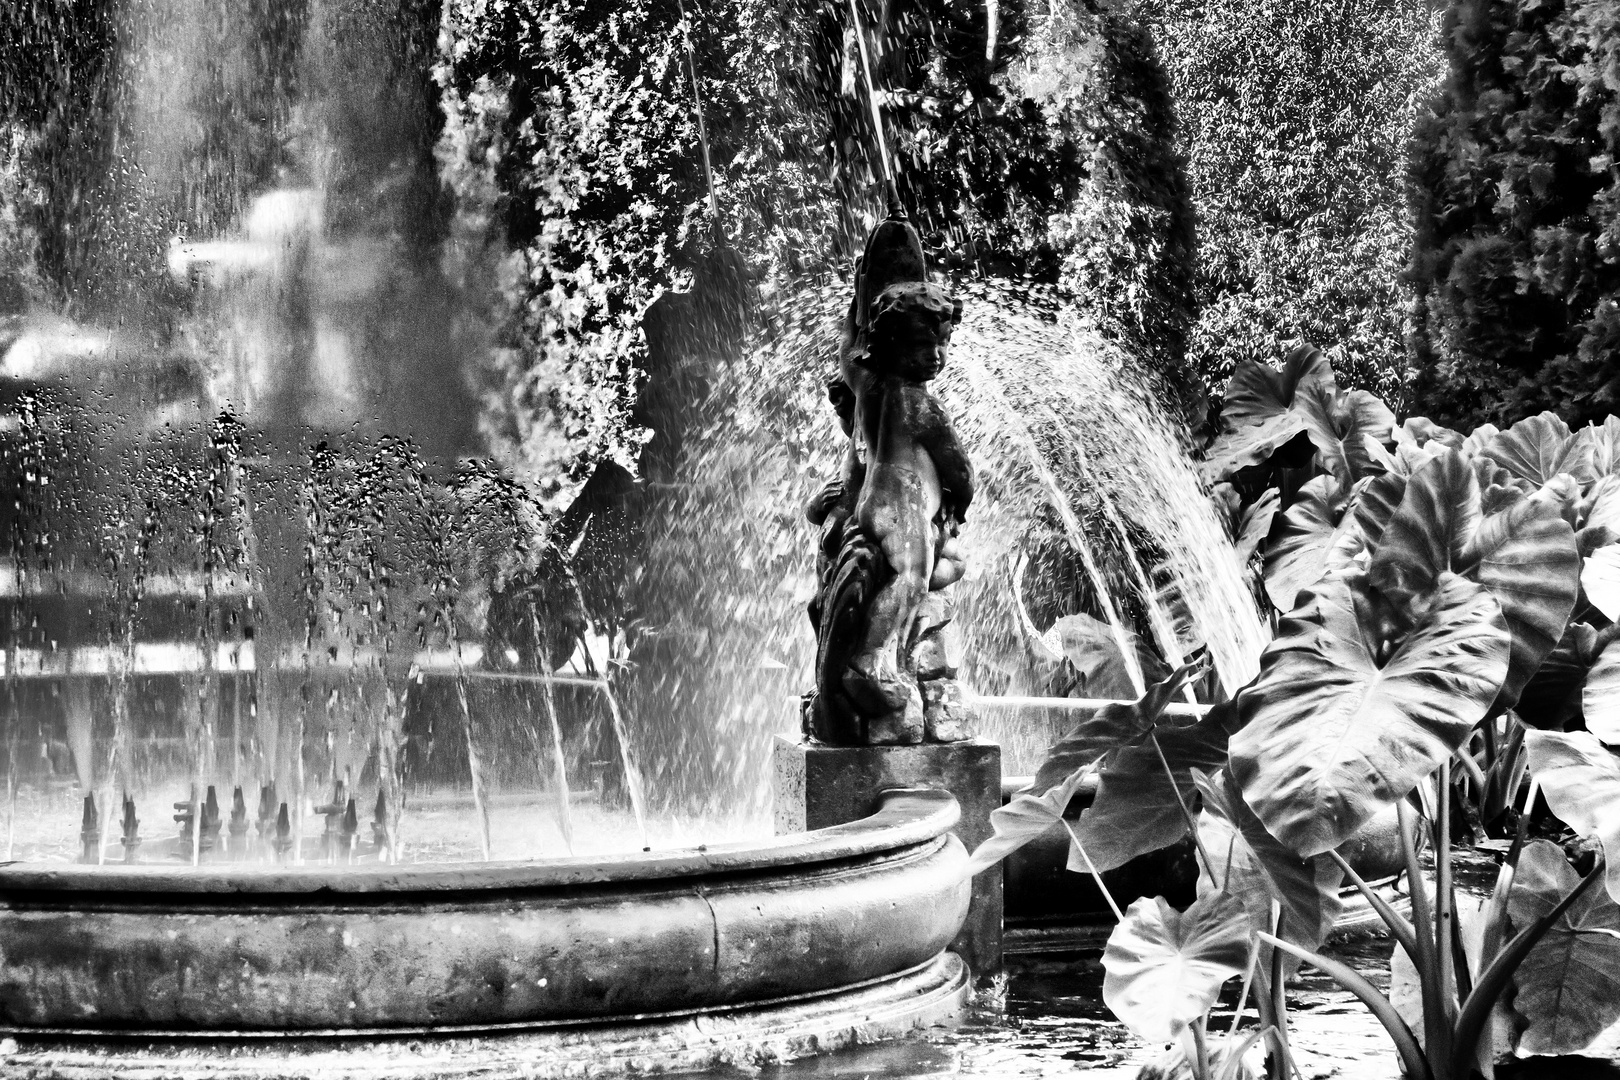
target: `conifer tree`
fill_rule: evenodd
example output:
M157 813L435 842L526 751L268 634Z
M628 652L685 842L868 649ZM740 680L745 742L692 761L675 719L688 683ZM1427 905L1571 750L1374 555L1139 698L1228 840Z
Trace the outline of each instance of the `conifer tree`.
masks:
M1412 407L1452 425L1502 424L1550 408L1574 425L1613 412L1620 401L1620 29L1620 8L1610 0L1459 0L1446 16L1451 74L1431 116L1421 125L1414 160L1414 204L1417 238L1411 272L1418 296L1412 348L1416 372Z

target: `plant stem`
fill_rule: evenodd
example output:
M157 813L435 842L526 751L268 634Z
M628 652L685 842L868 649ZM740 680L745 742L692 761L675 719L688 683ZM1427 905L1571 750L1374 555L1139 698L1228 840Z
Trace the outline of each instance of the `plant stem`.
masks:
M1434 923L1430 910L1428 893L1418 860L1416 848L1417 821L1410 803L1404 798L1396 802L1400 836L1407 869L1412 905L1412 918L1418 955L1416 961L1422 994L1425 1045L1431 1053L1444 1042L1445 1036L1440 1033L1446 1026L1439 993L1440 983L1435 953Z
M1195 1049L1194 1072L1198 1080L1210 1080L1209 1067L1209 1058L1206 1028L1207 1014L1198 1018L1191 1026L1191 1030Z
M1259 943L1256 941L1253 946L1240 988L1240 992L1228 1030L1225 1045L1225 1054L1230 1057L1238 1028L1256 972L1260 951Z
M1392 906L1375 892L1372 888L1337 851L1330 850L1327 854L1335 860L1353 884L1357 887L1386 925L1395 939L1407 953L1415 965L1417 961L1417 947L1413 926L1398 914Z
M1438 779L1438 796L1435 825L1436 908L1435 917L1436 953L1439 964L1441 1005L1444 1009L1448 1036L1456 1017L1457 1003L1456 975L1453 950L1454 895L1452 891L1452 870L1450 862L1450 809L1452 796L1451 763L1449 759L1440 767ZM1445 1060L1450 1060L1449 1046L1444 1046Z
M1093 877L1104 899L1118 922L1124 922L1124 914L1114 899L1069 821L1061 816L1060 820Z
M1150 730L1149 737L1162 765L1190 834L1209 874L1212 884L1216 879L1216 871L1214 863L1205 847L1196 823L1183 797L1179 784L1156 735L1156 730Z

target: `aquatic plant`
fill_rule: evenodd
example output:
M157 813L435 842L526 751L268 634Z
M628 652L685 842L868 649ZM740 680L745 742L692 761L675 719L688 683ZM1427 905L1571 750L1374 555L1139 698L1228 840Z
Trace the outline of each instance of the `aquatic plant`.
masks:
M1392 412L1369 393L1339 390L1321 353L1301 347L1278 368L1242 365L1228 385L1226 431L1207 453L1206 476L1230 485L1218 493L1261 564L1266 594L1284 612L1255 678L1198 720L1178 722L1160 715L1186 670L1152 688L1136 705L1097 712L1052 748L1032 790L1009 804L981 859L1021 837L1051 804L1057 819L1084 775L1098 774L1096 798L1071 826L1071 869L1098 872L1192 834L1202 863L1200 905L1238 896L1250 912L1263 1030L1277 1029L1275 1070L1287 1047L1281 992L1285 959L1316 964L1362 1000L1390 1033L1409 1077L1464 1080L1476 1070L1488 1076L1499 1052L1578 1054L1620 1017L1620 1004L1605 990L1620 970L1603 949L1574 948L1620 920L1620 872L1612 868L1620 838L1620 765L1604 740L1616 740L1615 640L1619 419L1573 432L1551 413L1465 436L1416 417L1396 428ZM1398 944L1387 998L1349 967L1315 952L1333 921L1342 874L1364 892ZM1336 853L1368 820L1394 807L1413 898L1410 920L1398 914ZM1453 840L1489 823L1513 834L1495 890L1476 913L1460 902L1453 881ZM1554 844L1529 836L1537 791L1575 835L1599 838L1584 877ZM1135 904L1114 933L1140 936L1155 912ZM1416 855L1424 832L1435 854L1433 875L1425 875ZM1145 1038L1165 1030L1119 1015ZM1609 890L1592 891L1607 858ZM1578 1003L1551 987L1585 987Z

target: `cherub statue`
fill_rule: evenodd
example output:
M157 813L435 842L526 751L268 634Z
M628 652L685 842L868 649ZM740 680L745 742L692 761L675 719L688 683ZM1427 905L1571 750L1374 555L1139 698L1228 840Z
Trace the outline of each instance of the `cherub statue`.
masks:
M839 478L829 483L807 506L807 517L823 527L820 588L810 611L818 631L817 689L809 704L808 728L820 740L842 744L953 741L967 737L965 712L956 683L948 604L929 596L959 579L965 567L955 536L973 496L973 471L944 410L926 386L943 368L951 332L962 308L941 286L926 282L920 242L904 218L891 217L874 231L860 265L840 355L840 374L829 382L829 395L850 438Z

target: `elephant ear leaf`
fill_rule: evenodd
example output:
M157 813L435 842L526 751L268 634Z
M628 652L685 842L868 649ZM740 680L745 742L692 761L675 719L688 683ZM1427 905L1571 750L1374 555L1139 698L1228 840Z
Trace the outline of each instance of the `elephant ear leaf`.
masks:
M1605 646L1585 675L1581 696L1581 709L1587 729L1609 747L1620 745L1620 641L1614 641Z
M1361 478L1386 470L1378 465L1369 441L1381 451L1391 440L1395 422L1394 414L1375 396L1365 390L1341 391L1323 380L1313 380L1301 386L1296 395L1297 406L1304 416L1307 431L1323 468L1336 479L1343 490L1347 490Z
M1204 849L1213 861L1214 877L1203 867L1199 884L1200 893L1223 889L1241 898L1256 932L1272 932L1272 902L1275 898L1282 910L1281 937L1308 950L1318 949L1343 909L1338 892L1343 876L1341 867L1328 855L1300 857L1272 836L1246 804L1229 772L1223 769L1217 773L1200 772L1194 775L1204 803L1198 824ZM1285 957L1290 970L1298 964L1297 958Z
M1530 771L1539 783L1545 799L1554 813L1580 835L1598 837L1605 855L1605 884L1610 897L1620 901L1620 763L1591 732L1562 732L1526 730L1525 743Z
M1584 560L1580 573L1580 583L1590 603L1612 622L1620 620L1620 543L1612 543L1599 548Z
M1581 562L1572 527L1551 506L1533 499L1521 499L1485 517L1464 553L1457 570L1486 588L1497 598L1512 638L1510 669L1493 712L1501 712L1517 703L1520 693L1562 637L1580 593Z
M1605 890L1587 890L1556 919L1515 970L1513 980L1516 990L1511 1006L1526 1024L1517 1041L1520 1055L1578 1055L1620 1018L1620 908ZM1507 904L1514 927L1528 927L1553 911L1560 901L1580 885L1581 879L1558 845L1544 839L1527 843L1520 856Z
M1566 423L1553 412L1544 412L1520 421L1505 431L1500 432L1483 444L1479 453L1495 462L1514 476L1527 482L1534 487L1539 487L1561 473L1568 473L1581 485L1597 479L1594 463L1594 440L1586 433L1572 434Z
M1301 596L1301 606L1281 621L1278 635L1262 655L1260 675L1236 698L1240 725L1230 742L1230 768L1246 802L1274 836L1300 855L1316 855L1338 846L1381 808L1408 793L1461 746L1496 696L1507 672L1510 638L1497 600L1479 585L1445 573L1427 602L1421 621L1395 638L1387 637L1394 625L1364 574L1327 580Z
M1610 475L1620 472L1620 417L1609 415L1601 425L1592 425L1590 429L1590 441L1593 453L1593 469L1599 476Z
M1579 591L1580 560L1572 529L1552 505L1535 499L1515 498L1493 513L1486 513L1479 481L1480 470L1454 451L1445 450L1409 477L1399 507L1381 534L1368 567L1369 579L1382 593L1407 605L1426 595L1448 569L1463 575L1486 587L1497 598L1513 639L1510 671L1494 708L1499 711L1512 706L1533 674L1557 644L1573 610Z
M1060 822L1070 801L1088 774L1088 769L1080 768L1040 795L1022 792L991 813L992 835L977 846L970 857L969 874L977 874L989 868L1038 837Z
M1139 740L1152 728L1171 701L1187 682L1196 676L1200 666L1194 662L1177 669L1165 679L1150 686L1138 701L1127 703L1112 703L1101 708L1083 719L1061 740L1050 748L1046 758L1038 768L1031 792L1038 795L1061 783L1076 770L1095 763L1111 752Z
M1331 366L1321 350L1300 345L1289 352L1280 369L1253 361L1242 362L1235 369L1225 389L1222 420L1231 430L1237 431L1289 411L1294 407L1296 395L1303 384L1317 382L1336 385Z
M1212 484L1232 477L1243 469L1269 460L1300 437L1306 430L1305 418L1296 411L1286 411L1232 431L1223 432L1209 448L1199 470L1204 480Z
M1074 832L1086 849L1083 857L1072 843L1067 868L1084 874L1092 865L1099 871L1117 868L1140 856L1170 846L1187 834L1183 807L1196 805L1195 770L1213 770L1225 763L1231 727L1237 714L1230 703L1224 703L1195 723L1176 725L1158 724L1151 739L1143 739L1114 753L1101 771L1096 797L1080 816Z
M1455 451L1443 450L1408 478L1398 507L1383 530L1368 566L1370 581L1386 595L1404 602L1428 593L1443 575L1460 559L1482 520L1480 492L1473 468Z
M1285 359L1280 370L1251 360L1238 364L1225 390L1222 420L1225 430L1209 449L1201 472L1209 482L1220 481L1251 465L1263 463L1307 430L1307 421L1296 400L1302 386L1324 383L1331 388L1335 383L1331 368L1320 350L1303 347L1294 349Z
M1283 515L1283 523L1266 554L1264 566L1264 582L1268 597L1280 612L1294 608L1299 591L1313 585L1331 570L1348 565L1360 541L1352 520L1347 520L1344 503L1337 497L1336 483L1331 477L1317 476L1302 486L1293 503Z
M1244 907L1237 898L1218 892L1202 896L1183 912L1178 912L1162 898L1141 898L1132 903L1109 937L1102 961L1105 972L1103 998L1108 1007L1134 1034L1148 1042L1167 1043L1210 1010L1224 982L1246 970L1251 935Z

